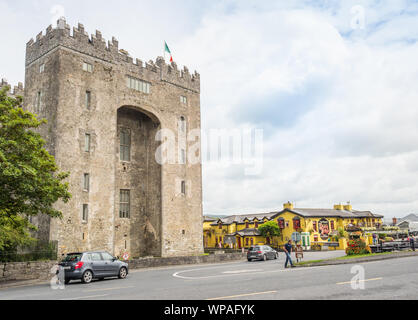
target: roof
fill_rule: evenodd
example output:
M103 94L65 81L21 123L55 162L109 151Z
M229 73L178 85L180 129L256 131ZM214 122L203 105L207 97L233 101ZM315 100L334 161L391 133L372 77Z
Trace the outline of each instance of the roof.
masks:
M243 215L233 215L218 219L213 225L216 225L220 220L222 224L226 225L234 223L242 224L246 220L253 221L256 219L260 221L261 221L265 218L270 219L275 213L276 212L272 212L268 213L249 214Z
M410 214L406 216L406 217L398 219L398 221L402 222L403 221L409 221L418 222L418 215L414 214Z
M383 218L383 216L374 214L369 211L358 211L354 210L352 211L332 209L325 209L303 208L296 208L292 209L286 209L274 215L277 216L287 210L294 213L306 218L311 217L329 217L350 218Z
M239 235L243 237L244 236L260 236L261 234L259 230L254 228L250 228L248 229L244 229L237 232L233 235Z

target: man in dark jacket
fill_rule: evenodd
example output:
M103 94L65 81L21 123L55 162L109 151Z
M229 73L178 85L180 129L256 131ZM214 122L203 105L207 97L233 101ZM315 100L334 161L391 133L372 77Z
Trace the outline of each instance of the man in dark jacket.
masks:
M410 236L410 246L413 251L415 251L415 244L414 237L412 236Z
M284 247L284 249L286 256L285 268L287 268L288 263L290 262L292 269L294 266L291 258L292 246L292 242L290 239L289 241Z

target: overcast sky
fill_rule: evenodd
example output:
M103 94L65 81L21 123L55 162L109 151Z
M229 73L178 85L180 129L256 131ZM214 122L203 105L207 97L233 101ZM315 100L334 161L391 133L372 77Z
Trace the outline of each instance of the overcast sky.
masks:
M253 213L280 210L284 202L293 201L299 207L332 208L334 204L351 202L355 209L373 211L389 218L418 212L418 3L406 0L368 1L252 1L246 0L122 1L18 1L0 0L0 31L2 44L0 52L0 75L13 84L24 80L25 43L63 14L72 27L81 21L89 33L100 30L107 41L114 35L119 41L119 47L128 51L133 57L148 61L162 55L164 39L168 44L177 63L201 74L201 91L202 127L204 133L212 129L244 129L263 130L262 154L255 154L264 166L257 175L247 175L248 164L223 164L205 161L203 168L204 214Z

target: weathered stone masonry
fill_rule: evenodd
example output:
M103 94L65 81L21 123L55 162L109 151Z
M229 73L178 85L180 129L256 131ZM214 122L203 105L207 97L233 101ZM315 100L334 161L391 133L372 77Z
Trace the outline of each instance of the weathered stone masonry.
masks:
M64 19L59 19L57 28L48 27L44 36L42 32L33 40L28 41L26 49L25 108L48 120L48 124L41 129L41 134L46 138L48 151L54 155L61 170L70 172L69 182L72 198L68 204L58 203L56 207L64 213L63 220L50 220L44 217L40 219L42 237L58 241L60 253L85 250L107 250L117 256L128 251L132 257L155 256L179 256L203 253L201 164L158 164L155 156L160 150L156 135L159 130L168 129L177 135L180 118L184 117L187 129L200 129L200 77L199 73L190 74L186 67L179 71L175 63L167 65L162 58L146 63L136 59L135 63L127 53L118 49L118 41L114 38L107 45L99 31L89 37L80 23L72 32ZM120 161L120 141L121 129L130 132L130 161ZM130 218L120 218L119 207L121 190L130 190ZM146 93L130 88L127 83L129 76L150 85L150 92ZM178 181L185 181L188 187L185 195L180 193ZM89 174L89 190L83 189L84 174ZM88 220L83 222L83 204L88 206ZM90 148L86 151L86 135L88 135ZM187 102L181 101L180 96L187 98ZM186 148L197 143L191 141Z

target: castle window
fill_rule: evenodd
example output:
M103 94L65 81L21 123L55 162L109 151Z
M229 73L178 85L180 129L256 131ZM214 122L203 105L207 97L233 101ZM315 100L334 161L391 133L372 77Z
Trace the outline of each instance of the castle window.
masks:
M131 140L131 138L130 129L122 129L120 133L120 160L123 161L130 161Z
M93 66L91 64L84 62L83 63L83 69L84 71L92 73L93 71Z
M120 190L120 218L130 218L130 190Z
M181 103L186 104L187 104L187 97L183 96L180 96L180 99Z
M40 65L40 67L39 72L42 73L44 72L45 68L45 64L44 64Z
M87 192L89 191L90 179L90 175L87 173L85 173L84 176L83 185L84 191L88 191Z
M91 93L90 91L86 91L85 98L85 105L86 109L90 109L91 103Z
M40 90L37 94L36 103L36 113L40 113L41 111L41 107L42 93Z
M180 154L180 164L186 164L186 151L183 149L181 149Z
M137 79L136 79L132 77L128 77L127 80L127 86L131 89L142 92L148 94L150 94L150 90L151 84L147 82Z
M88 220L88 204L83 204L83 209L82 218L83 222L87 222Z
M90 134L85 134L85 152L90 152L90 142L91 138Z
M180 119L179 124L179 128L181 133L185 133L186 131L186 120L184 116L181 116Z
M186 183L187 182L183 181L181 183L181 194L184 195L186 194Z

